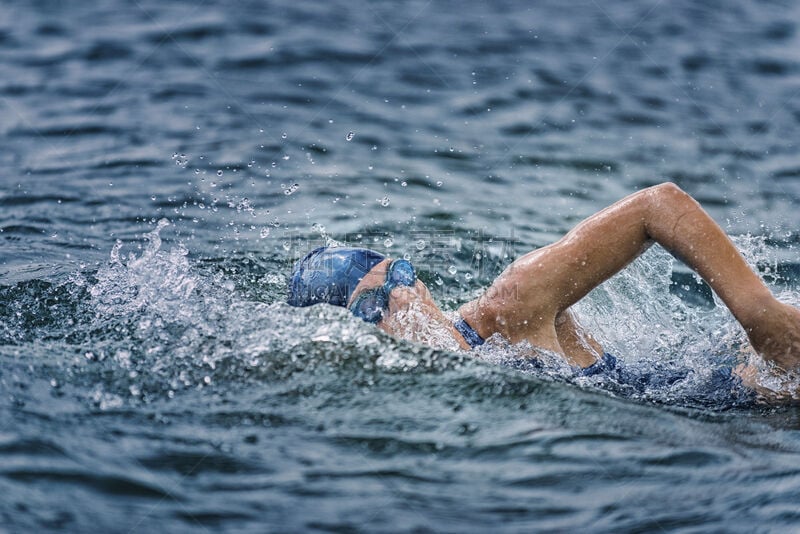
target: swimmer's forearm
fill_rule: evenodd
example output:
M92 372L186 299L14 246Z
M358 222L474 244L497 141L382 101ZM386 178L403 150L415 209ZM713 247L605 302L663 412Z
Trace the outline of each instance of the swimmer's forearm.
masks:
M678 188L669 188L664 195L670 198L663 207L657 208L646 224L649 235L698 273L715 291L739 321L747 328L752 321L751 312L758 304L773 301L772 294L759 276L755 273L723 230L695 200Z

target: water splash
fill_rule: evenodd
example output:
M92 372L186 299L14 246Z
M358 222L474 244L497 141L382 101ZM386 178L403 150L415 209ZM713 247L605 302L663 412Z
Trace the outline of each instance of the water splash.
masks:
M319 223L313 223L311 227L312 232L318 234L324 241L326 246L331 247L346 246L346 243L337 240L328 234L325 226Z
M348 381L374 381L383 373L438 373L450 368L470 376L477 365L478 381L503 382L511 368L529 376L524 380L566 382L654 402L691 404L697 393L706 390L714 370L727 364L722 360L737 353L745 337L726 309L716 306L696 306L669 292L674 261L664 251L652 250L576 307L581 320L620 361L626 378L602 376L580 377L558 356L524 344L511 345L496 335L475 351L461 351L444 325L433 324L415 307L397 316L399 333L417 342L399 341L352 317L346 310L329 306L292 308L281 301L285 289L284 264L277 261L258 276L231 276L230 271L213 263L193 262L186 247L163 237L170 224L165 218L144 236L140 253L127 252L121 241L113 245L108 262L95 272L73 278L70 285L53 289L64 307L63 312L51 305L40 308L37 320L64 323L64 335L73 340L77 357L64 364L66 371L50 375L59 382L75 382L79 376L88 383L89 401L101 409L112 409L128 403L147 403L157 399L171 399L186 390L221 387L229 389L239 382L281 384L293 379L301 387L314 387L322 375L346 376ZM682 372L680 379L663 385L644 383L639 379L655 369ZM260 284L270 289L262 293L266 301L255 300L246 284ZM746 249L756 263L769 259L756 249ZM731 397L713 400L711 407L730 407ZM781 298L797 304L797 293L788 290ZM32 326L28 337L9 333L9 340L37 336ZM52 300L36 288L24 289L39 292L38 300ZM533 351L539 356L536 364L527 359ZM318 224L314 229L325 236L325 229ZM24 297L11 295L12 300L23 302ZM641 325L660 325L658 331Z
M109 262L92 275L83 277L79 284L86 287L94 317L84 329L109 340L104 346L91 348L93 357L79 360L80 370L90 381L95 380L89 400L101 409L112 409L128 403L147 403L157 399L171 399L184 390L220 386L229 388L231 382L281 382L299 373L301 381L316 380L322 368L334 373L347 372L351 378L384 370L397 371L450 365L448 354L397 341L355 318L346 310L330 306L291 308L280 300L272 303L253 301L237 288L237 283L219 270L204 270L191 262L186 247L178 242L165 251L162 234L170 222L163 220L143 238L146 242L141 254L123 254L123 243L117 242L112 249ZM285 287L284 273L270 272L260 278L265 285ZM81 347L82 354L90 351Z
M658 373L684 377L669 383L655 381L631 395L660 402L682 402L709 393L718 374L742 362L749 362L758 369L762 380L784 389L791 386L786 380L778 380L763 360L749 352L746 335L729 311L716 295L705 305L698 305L670 291L676 260L663 249L654 247L619 274L602 285L574 307L584 324L599 340L605 349L622 358L625 367L636 377L651 377ZM777 281L777 263L764 238L746 236L733 238L751 267L768 275L767 280ZM779 296L783 300L798 304L797 292L786 289ZM608 387L610 382L596 377L583 382ZM719 404L725 406L726 400L721 397Z
M143 236L148 243L139 258L132 253L125 259L121 258L122 242L117 241L111 251L109 265L99 271L96 276L97 282L89 291L97 310L103 315L124 315L133 313L146 306L158 313L168 316L180 316L185 313L184 302L198 286L198 279L190 271L187 257L188 251L185 246L178 244L167 253L160 251L162 243L160 232L171 223L166 219L161 219L154 230Z

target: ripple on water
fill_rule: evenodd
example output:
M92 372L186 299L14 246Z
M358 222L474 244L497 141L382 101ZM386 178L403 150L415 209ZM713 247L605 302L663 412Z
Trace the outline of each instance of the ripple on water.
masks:
M650 5L611 1L575 9L558 2L427 2L348 4L341 1L245 3L106 0L92 3L0 4L0 92L3 102L0 209L0 518L10 531L118 531L121 517L140 530L312 530L507 531L796 530L799 519L797 410L738 406L731 396L697 398L743 342L743 333L706 287L657 252L644 258L581 304L579 317L622 362L618 376L581 377L545 354L541 365L519 363L527 349L494 341L471 353L436 350L392 339L337 308L292 309L283 303L291 260L310 242L352 241L410 256L437 298L450 310L478 295L514 257L559 238L577 221L628 193L669 177L698 198L731 233L768 236L762 244L736 240L756 268L789 302L797 302L797 172L796 6L739 0L719 5L695 2ZM279 184L302 184L288 196Z

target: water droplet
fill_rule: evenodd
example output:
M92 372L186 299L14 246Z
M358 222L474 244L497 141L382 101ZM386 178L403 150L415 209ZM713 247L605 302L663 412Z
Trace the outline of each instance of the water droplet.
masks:
M381 206L385 207L389 206L390 202L390 199L387 197L389 196L385 196L380 199L377 199L375 200L381 204Z
M405 181L401 182L401 186L404 187L408 186L407 185L407 183L408 182Z
M285 241L282 243L282 247L285 251L289 251L291 247L291 243L289 241Z
M451 275L455 275L457 273L457 269L455 265L451 265L447 270Z
M393 245L393 241L392 238L386 238L384 241L384 246L388 248L392 246Z
M283 139L286 139L288 136L289 135L285 132L284 131L281 135L282 140Z
M172 157L176 164L177 165L181 167L185 167L188 163L189 162L189 158L185 154L179 153L174 153Z
M293 194L299 188L299 184L298 183L294 183L286 188L283 193L288 196L289 195Z
M441 277L437 276L434 280L435 284L439 286L443 285L443 279L442 281Z
M473 276L472 275L471 273L465 273L465 275L464 275L466 280L471 280Z
M272 273L268 274L266 278L266 282L271 285L279 285L283 284L284 280L282 276L278 274Z
M422 251L426 246L426 242L423 240L421 239L416 242L416 249Z
M217 176L223 176L223 171L221 170L217 170Z
M350 140L351 142L355 135L355 132L351 131L349 131L345 139L349 142Z
M443 184L443 182L441 181L437 181L436 184L437 187L441 187Z

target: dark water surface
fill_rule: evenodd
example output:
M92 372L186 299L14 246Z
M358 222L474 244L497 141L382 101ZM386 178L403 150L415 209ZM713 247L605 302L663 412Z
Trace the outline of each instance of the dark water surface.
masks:
M94 2L10 1L0 8L0 530L96 532L265 532L795 531L800 528L800 413L797 408L742 405L733 392L707 396L710 373L740 346L743 334L724 308L683 268L655 249L580 305L581 318L625 365L633 379L577 378L558 364L532 371L505 365L517 350L499 343L473 354L433 350L389 338L337 308L292 309L282 303L292 260L328 239L359 243L414 261L437 299L449 310L474 297L516 256L558 238L577 221L634 190L670 179L701 200L783 298L798 304L800 66L799 3L778 1L400 2L203 2L98 0ZM636 380L654 369L678 370L681 378L665 385Z

